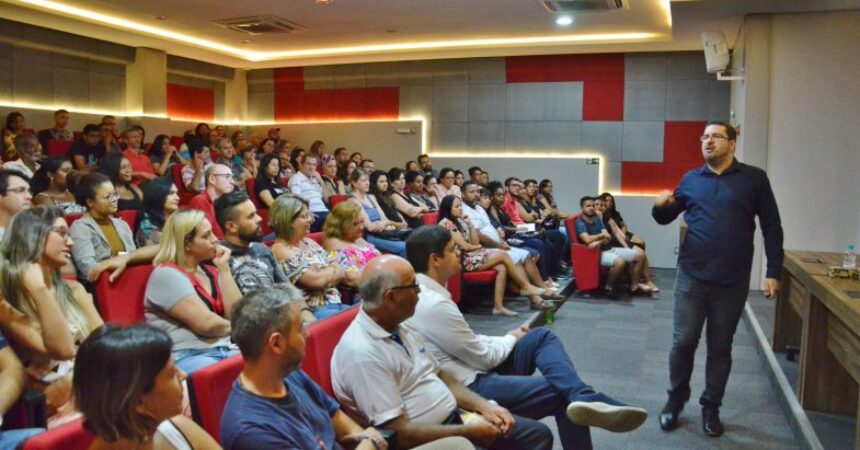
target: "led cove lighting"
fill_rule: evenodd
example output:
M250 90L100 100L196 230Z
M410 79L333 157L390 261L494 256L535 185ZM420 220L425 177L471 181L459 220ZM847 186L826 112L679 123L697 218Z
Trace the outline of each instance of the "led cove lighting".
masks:
M246 50L139 22L49 0L14 0L40 10L45 10L114 28L139 31L157 37L205 48L254 62L270 60L386 52L456 48L507 46L518 45L563 44L633 41L660 38L663 34L642 32L536 36L515 38L473 39L355 46L300 50L264 52Z
M556 19L556 24L562 26L567 26L572 24L574 19L570 16L561 16Z

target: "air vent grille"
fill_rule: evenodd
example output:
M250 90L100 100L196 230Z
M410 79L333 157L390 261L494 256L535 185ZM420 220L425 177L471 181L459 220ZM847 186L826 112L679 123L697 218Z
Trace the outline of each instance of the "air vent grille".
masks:
M282 34L291 33L303 30L302 26L284 19L274 16L267 15L263 16L258 16L219 20L212 22L232 30L251 35Z
M629 5L626 0L539 0L548 11L555 13L573 13L596 12L612 11L624 9L629 9Z

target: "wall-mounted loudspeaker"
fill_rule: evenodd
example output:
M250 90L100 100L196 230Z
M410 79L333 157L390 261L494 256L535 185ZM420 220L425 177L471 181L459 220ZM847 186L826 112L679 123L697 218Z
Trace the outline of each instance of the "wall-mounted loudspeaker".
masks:
M714 73L724 71L728 66L730 62L730 57L728 45L724 33L717 31L705 32L701 34L706 62L707 69L709 73Z

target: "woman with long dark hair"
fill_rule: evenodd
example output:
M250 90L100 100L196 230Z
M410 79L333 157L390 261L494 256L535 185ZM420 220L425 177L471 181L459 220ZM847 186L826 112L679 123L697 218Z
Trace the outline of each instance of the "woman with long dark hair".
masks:
M76 214L83 214L87 209L76 203L75 198L68 188L67 178L73 169L70 160L64 157L49 157L41 166L34 176L31 182L31 190L34 194L33 205L44 205L53 206L61 209L65 215Z
M132 183L132 166L128 159L122 154L116 153L112 153L104 156L100 161L99 172L107 176L114 185L117 196L118 194L117 210L139 210L142 203L143 194L139 187Z
M399 213L404 217L411 228L417 228L423 225L423 214L431 210L428 205L415 200L405 193L406 183L406 177L403 170L399 168L393 168L388 171L389 191L387 196L388 200Z
M263 157L260 163L254 185L254 191L260 203L259 207L265 209L270 208L276 198L284 193L288 192L288 188L282 185L279 176L280 162L277 154L271 154Z
M391 192L387 172L380 170L375 170L370 175L370 193L375 196L381 208L387 219L393 222L408 225L408 223L395 207L391 198Z
M167 218L179 208L179 196L177 188L171 179L162 177L143 183L140 187L144 193L144 200L138 216L138 221L135 239L138 246L143 247L149 245L161 243L162 230Z
M361 169L356 169L350 179L352 189L349 201L359 206L361 219L367 231L367 241L384 252L396 254L406 258L406 248L404 240L391 236L387 236L386 232L396 232L407 227L406 222L395 222L386 218L376 198L370 191L370 181L368 175Z
M183 165L189 162L182 157L179 151L172 145L170 136L162 134L155 138L149 151L149 156L156 173L160 176L164 176L173 164L179 164Z

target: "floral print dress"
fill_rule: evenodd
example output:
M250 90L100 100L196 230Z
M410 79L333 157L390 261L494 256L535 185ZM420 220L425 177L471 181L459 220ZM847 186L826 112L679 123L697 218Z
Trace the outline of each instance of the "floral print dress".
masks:
M297 253L283 262L282 266L291 283L299 287L298 281L304 274L307 270L324 268L331 265L334 260L325 250L312 240L304 237L300 242ZM302 288L306 295L308 306L312 308L317 308L324 305L329 304L341 303L341 298L337 289L333 287L313 290L305 288Z
M490 250L483 247L469 252L463 252L463 269L469 272L478 271L490 254ZM465 241L471 243L469 233L464 233L450 220L446 218L440 221L439 224L452 232L459 232ZM457 219L463 229L468 229L467 225L461 219Z

